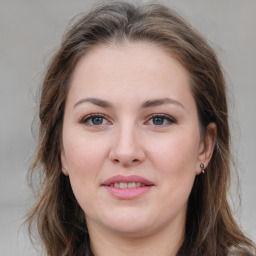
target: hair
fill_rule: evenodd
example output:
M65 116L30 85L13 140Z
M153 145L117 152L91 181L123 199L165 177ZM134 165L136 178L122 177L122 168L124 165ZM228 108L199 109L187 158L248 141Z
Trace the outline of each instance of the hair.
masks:
M215 122L217 129L216 143L213 154L205 175L196 176L188 202L185 230L185 237L177 255L201 256L229 255L255 255L255 244L244 235L234 219L227 197L230 181L230 165L231 161L230 144L230 136L225 82L221 67L215 53L204 38L182 18L172 10L160 4L144 4L138 5L122 1L111 1L97 6L74 23L64 36L60 47L49 63L43 83L39 110L40 124L39 142L35 158L28 174L31 183L36 174L40 173L40 185L36 192L36 201L27 215L28 226L31 237L35 226L46 250L47 255L53 256L80 255L82 247L84 255L92 255L84 213L74 197L68 177L61 172L62 127L65 103L69 90L72 74L79 60L94 47L100 44L139 42L150 42L161 47L179 61L188 72L190 79L191 91L196 103L202 137L209 123Z

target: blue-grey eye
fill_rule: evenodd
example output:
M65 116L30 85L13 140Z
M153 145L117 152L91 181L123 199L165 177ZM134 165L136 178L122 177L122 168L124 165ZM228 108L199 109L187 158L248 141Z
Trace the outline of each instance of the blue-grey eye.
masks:
M174 118L173 120L170 116L162 114L157 114L159 115L154 115L149 119L148 123L152 125L159 126L161 126L175 123Z
M104 121L104 118L99 116L94 116L96 117L91 117L91 123L94 125L102 125Z
M166 119L167 118L163 117L157 116L158 117L153 117L152 120L153 124L156 125L163 125L165 123Z
M86 117L82 120L82 123L87 125L94 126L98 126L103 125L108 123L107 119L102 115L97 115L91 114L93 115L90 115Z

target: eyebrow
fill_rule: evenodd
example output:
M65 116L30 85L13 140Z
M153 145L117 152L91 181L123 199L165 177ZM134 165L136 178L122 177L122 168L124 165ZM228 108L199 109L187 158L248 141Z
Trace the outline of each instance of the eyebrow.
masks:
M163 105L166 104L173 104L183 108L184 109L185 109L184 105L180 102L176 100L169 98L162 98L158 99L154 99L145 101L141 106L141 108L146 108ZM100 107L107 108L113 108L113 105L109 102L108 101L97 98L86 98L79 100L74 106L74 108L81 104L89 102Z
M176 100L169 98L160 98L162 99L157 99L149 100L147 101L142 104L142 108L147 108L151 107L158 106L166 104L173 104L183 108L184 109L185 109L184 105L180 102Z
M86 103L88 102L101 107L106 108L113 108L112 104L107 101L96 98L86 98L79 100L74 106L74 108L81 104Z

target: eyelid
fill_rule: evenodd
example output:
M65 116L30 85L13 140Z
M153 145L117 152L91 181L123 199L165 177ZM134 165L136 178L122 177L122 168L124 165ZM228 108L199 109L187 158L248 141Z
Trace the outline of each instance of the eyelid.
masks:
M87 124L89 126L95 126L93 125L91 125L87 123L91 118L98 117L105 118L103 119L107 120L108 123L112 123L109 121L109 117L102 113L92 113L90 114L89 114L80 118L80 123L85 124ZM96 126L100 126L101 125L94 125Z
M108 123L108 124L112 124L109 117L106 115L102 113L92 113L85 116L81 117L79 122L83 124L86 124L92 126L101 126L99 125L91 125L87 123L88 121L89 120L94 117L100 117L105 119ZM167 114L161 113L156 113L148 116L145 122L145 124L149 122L152 119L156 117L159 117L163 118L168 121L168 123L167 125L175 123L177 123L176 119ZM165 126L163 125L158 125L161 126Z
M177 123L176 119L167 114L159 113L155 113L157 114L152 114L147 117L147 119L146 123L148 122L153 118L158 117L165 118L169 123L170 124ZM159 126L161 126L160 124ZM163 124L162 126L164 126Z

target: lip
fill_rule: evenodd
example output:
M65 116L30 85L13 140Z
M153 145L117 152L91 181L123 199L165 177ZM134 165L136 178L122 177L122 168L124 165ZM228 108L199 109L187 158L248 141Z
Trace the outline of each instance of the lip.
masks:
M154 184L154 183L150 181L143 177L136 175L125 176L121 175L117 175L108 179L102 183L102 186L109 186L110 184L123 182L128 183L133 182L146 184L144 185L148 186L153 186Z
M112 196L118 199L125 200L130 200L135 199L150 191L154 187L154 183L148 180L143 177L135 175L127 176L117 175L110 178L103 182L101 186L106 189L107 192ZM121 182L128 183L136 182L134 183L140 183L144 184L144 186L132 188L125 188L111 187L110 184L119 183Z

